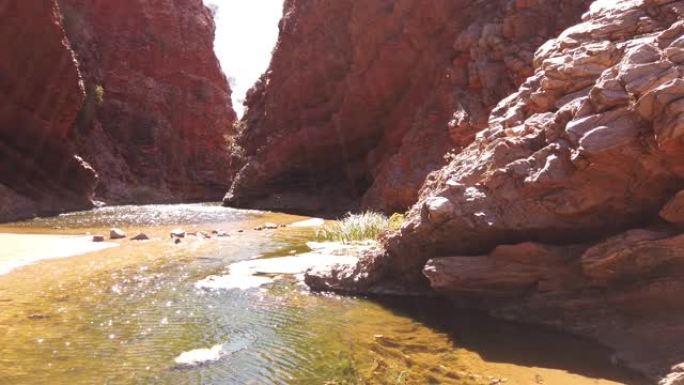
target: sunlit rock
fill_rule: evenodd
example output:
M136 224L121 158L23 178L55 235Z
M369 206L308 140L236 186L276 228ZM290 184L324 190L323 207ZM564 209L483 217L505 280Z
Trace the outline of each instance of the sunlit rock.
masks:
M110 229L110 239L122 239L126 237L126 233L121 229L117 228L114 228Z

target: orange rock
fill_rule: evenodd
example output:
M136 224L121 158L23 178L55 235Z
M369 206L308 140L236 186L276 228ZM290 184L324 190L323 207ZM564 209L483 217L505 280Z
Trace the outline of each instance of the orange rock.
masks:
M214 23L210 12L200 0L187 0L168 2L151 2L139 0L59 0L63 10L65 29L78 58L87 93L86 102L77 122L79 132L78 145L81 154L97 171L100 178L97 191L98 197L111 203L132 202L136 203L220 199L230 183L230 158L226 138L231 132L235 114L231 106L230 89L214 53Z
M268 72L250 92L246 101L248 108L238 140L246 155L241 160L242 168L225 200L227 205L290 210L310 213L324 211L340 213L351 207L361 206L388 212L403 211L417 200L420 187L428 174L442 166L447 151L471 144L476 132L487 125L487 116L499 100L509 94L533 73L532 60L535 49L547 39L578 20L589 1L561 0L525 2L506 0L476 2L461 0L400 0L390 4L385 1L328 0L316 3L303 0L287 1L279 40Z
M0 180L0 222L42 214L53 214L69 210L92 208L91 197L95 182L95 174L91 167L80 158L69 138L74 135L72 124L78 113L84 98L84 92L80 84L77 64L64 32L59 8L54 0L38 0L34 1L15 1L3 5L0 33L4 38L0 40L0 73L2 77L0 84Z
M679 224L680 191L684 183L684 145L682 67L666 53L677 53L684 30L681 20L682 2L670 0L595 2L580 22L538 48L534 60L535 71L516 92L501 100L490 114L487 127L478 132L473 143L451 156L448 164L428 177L401 230L385 238L383 250L368 254L357 266L306 277L316 289L352 292L394 292L396 287L423 291L428 285L461 305L480 308L506 318L549 325L592 337L616 350L616 359L655 378L665 375L684 355L684 238L679 227L664 224L660 217ZM435 202L449 202L450 210L435 210Z

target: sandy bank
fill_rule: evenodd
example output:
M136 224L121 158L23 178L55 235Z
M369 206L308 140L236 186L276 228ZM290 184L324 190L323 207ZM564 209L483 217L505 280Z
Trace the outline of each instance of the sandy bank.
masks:
M6 274L15 269L24 266L43 260L69 257L84 254L118 246L117 243L104 242L102 243L94 243L91 236L51 235L23 234L18 234L0 233L0 275Z

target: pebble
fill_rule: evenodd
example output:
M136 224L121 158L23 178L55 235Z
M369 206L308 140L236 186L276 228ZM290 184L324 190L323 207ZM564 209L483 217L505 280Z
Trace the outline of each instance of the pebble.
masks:
M92 239L93 242L103 242L105 241L105 237L102 235L94 235Z
M135 241L138 241L149 240L149 238L146 234L142 233L140 233L138 234L132 238L131 239Z
M122 239L126 237L126 233L122 230L118 228L114 228L110 229L110 239Z
M185 238L186 234L186 233L184 230L180 229L175 229L170 232L170 236L172 237L181 238Z
M33 320L42 320L49 319L50 317L49 315L42 313L33 313L28 316L28 319Z

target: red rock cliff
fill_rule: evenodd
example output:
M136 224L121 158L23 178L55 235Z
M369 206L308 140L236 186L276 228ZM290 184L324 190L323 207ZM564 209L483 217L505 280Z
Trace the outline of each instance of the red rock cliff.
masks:
M318 288L348 291L385 291L428 286L463 305L481 307L503 317L548 324L596 338L617 350L616 359L657 378L684 358L684 192L684 105L684 1L662 0L596 1L580 22L536 50L533 75L493 110L486 128L478 133L475 141L427 179L401 230L385 239L385 250L368 256L358 266L308 277L308 282ZM666 381L675 384L684 379L681 366Z
M0 3L0 97L0 221L28 216L91 207L90 200L95 179L93 171L77 157L69 138L72 134L72 124L81 106L84 96L76 61L64 33L60 11L55 1L50 0L8 1Z
M0 6L0 102L0 221L91 207L93 198L113 203L137 203L219 199L231 183L228 141L235 118L230 99L230 90L213 51L214 25L212 16L201 0L151 1L137 0L109 1L37 0L33 1L4 1ZM95 194L95 171L99 176Z
M342 0L290 0L286 2L279 40L268 72L248 95L246 103L248 110L240 125L239 145L244 149L243 166L225 201L230 205L315 211L340 210L359 205L387 211L402 211L416 201L418 189L428 173L443 166L446 152L470 144L475 132L484 127L490 110L501 98L510 93L532 73L532 57L535 49L564 28L576 22L589 2L580 0L485 1L437 0L362 1Z
M212 16L201 0L152 1L148 0L60 0L63 10L66 30L80 64L88 96L77 123L77 142L84 156L98 171L100 178L97 195L108 202L148 202L220 199L230 183L230 162L227 137L235 120L235 114L231 107L230 90L213 51L214 25Z

